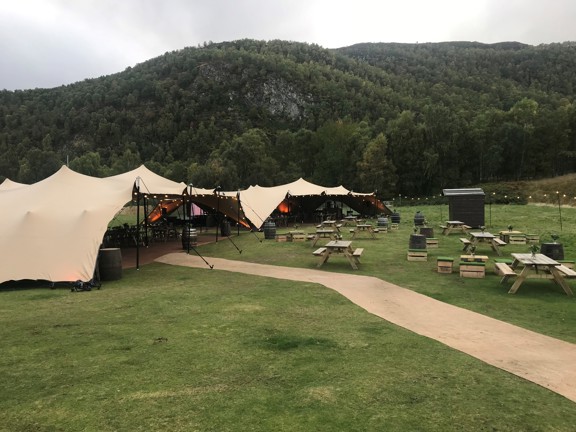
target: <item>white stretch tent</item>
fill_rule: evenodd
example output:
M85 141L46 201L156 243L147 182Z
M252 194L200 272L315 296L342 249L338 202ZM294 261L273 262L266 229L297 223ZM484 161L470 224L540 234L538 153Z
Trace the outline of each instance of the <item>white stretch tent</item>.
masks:
M383 213L391 213L373 193L357 193L349 190L342 186L332 187L327 187L316 185L301 178L293 182L283 185L272 187L251 186L247 189L239 192L240 200L244 214L249 221L258 229L262 227L266 220L285 199L292 197L325 197L322 199L329 199L341 201L352 207L360 208L363 204L368 204L374 208L374 213L378 212Z
M28 186L28 185L16 182L13 181L9 179L5 179L3 183L1 184L0 185L0 191L7 190L16 189L22 187Z
M6 180L0 187L0 205L4 210L0 227L0 283L12 280L83 281L90 281L93 276L101 243L109 222L133 197L135 183L139 184L142 193L181 194L185 187L184 183L176 183L155 174L143 166L126 173L102 179L79 174L64 166L57 172L40 182L30 185L20 185Z

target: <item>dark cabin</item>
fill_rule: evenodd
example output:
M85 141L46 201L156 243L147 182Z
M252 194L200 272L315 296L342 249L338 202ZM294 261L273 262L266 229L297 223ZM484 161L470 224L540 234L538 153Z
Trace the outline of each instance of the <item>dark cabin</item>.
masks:
M449 220L456 220L464 222L465 224L476 228L485 225L485 212L484 208L485 200L485 194L483 190L479 188L468 188L466 189L444 189L442 194L448 198L449 206Z

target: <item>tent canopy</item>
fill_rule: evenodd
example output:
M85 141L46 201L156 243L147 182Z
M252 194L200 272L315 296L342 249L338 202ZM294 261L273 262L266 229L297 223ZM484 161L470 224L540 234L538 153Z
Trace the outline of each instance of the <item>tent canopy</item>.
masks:
M3 222L0 226L0 283L11 280L88 281L92 279L100 247L109 222L133 197L135 183L150 193L181 194L186 185L161 177L142 166L130 172L102 179L79 174L63 166L54 175L32 185L23 185L4 181L0 190L0 205L5 209L11 209L3 214Z
M303 210L310 211L315 209L327 200L340 201L361 214L389 214L393 213L372 193L355 193L342 186L332 187L326 187L314 184L301 178L291 183L273 187L252 186L245 190L239 192L242 208L247 219L257 228L261 228L265 222L278 207L286 207L288 211Z
M143 165L134 170L102 179L80 174L64 166L50 177L31 185L20 184L6 179L0 186L0 205L6 210L0 229L0 283L11 280L88 281L92 279L102 241L109 223L125 204L139 197L176 202L192 202L204 209L219 212L247 227L261 228L268 217L283 203L292 208L314 208L328 199L341 201L362 214L391 213L373 194L359 194L350 191L341 186L329 188L313 184L301 179L288 184L274 187L253 186L243 191L224 192L218 189L200 189L167 179L152 172Z

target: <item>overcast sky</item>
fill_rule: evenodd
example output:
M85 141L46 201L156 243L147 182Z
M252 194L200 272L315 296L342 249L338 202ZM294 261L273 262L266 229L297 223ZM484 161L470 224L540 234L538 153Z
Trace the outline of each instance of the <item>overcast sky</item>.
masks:
M228 41L246 38L265 40L277 39L318 44L326 48L336 48L364 42L415 42L474 41L487 43L514 41L535 45L576 40L576 0L313 0L1 0L0 11L0 89L49 88L119 72L126 68L171 51L210 42Z

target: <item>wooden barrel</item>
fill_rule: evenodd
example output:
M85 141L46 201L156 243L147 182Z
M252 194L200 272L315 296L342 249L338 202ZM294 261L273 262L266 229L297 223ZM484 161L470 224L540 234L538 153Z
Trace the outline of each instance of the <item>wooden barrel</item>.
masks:
M410 236L409 245L409 249L427 249L426 236L419 234L411 234Z
M427 238L434 238L434 229L431 227L420 227L419 232Z
M401 214L397 212L393 212L390 219L391 219L391 223L394 223L399 224L401 219L400 215Z
M560 243L542 243L540 247L540 252L545 255L554 260L564 260L564 256L563 245Z
M222 220L220 228L222 237L223 236L230 236L231 234L231 226L229 221L227 220Z
M276 224L272 221L266 221L264 225L264 238L267 239L272 239L274 240L276 236Z
M387 228L388 226L388 222L389 222L387 217L379 217L377 220L377 226L379 227L383 227Z
M423 214L419 211L418 210L415 214L414 219L414 225L417 226L423 226L425 223L425 218Z
M122 278L122 257L120 248L104 248L99 250L99 257L98 264L100 279L103 281L110 281L117 280Z
M189 227L184 227L183 229L181 239L182 237L182 246L184 250L188 250L190 247L194 247L197 246L197 231L195 228Z

